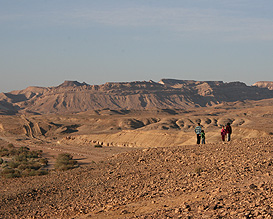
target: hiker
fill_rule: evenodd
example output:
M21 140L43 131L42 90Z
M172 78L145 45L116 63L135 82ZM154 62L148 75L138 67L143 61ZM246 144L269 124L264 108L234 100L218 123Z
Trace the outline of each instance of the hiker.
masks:
M205 133L203 129L201 132L201 144L205 144Z
M200 124L199 122L197 127L196 125L195 132L197 136L197 144L200 144L201 136L201 131L202 129Z
M227 141L230 141L231 133L232 133L232 129L229 122L228 124L227 122L226 129Z
M224 126L222 126L221 134L222 138L222 141L226 141L225 140L226 131Z

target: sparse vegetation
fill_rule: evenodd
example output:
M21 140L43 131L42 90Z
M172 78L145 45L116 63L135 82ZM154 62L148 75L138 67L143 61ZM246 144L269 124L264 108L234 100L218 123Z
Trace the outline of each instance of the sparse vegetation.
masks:
M195 168L194 172L199 175L203 172L203 169L200 167L196 167L198 168Z
M73 160L73 156L71 154L67 153L61 153L63 154L59 154L56 160L55 167L56 170L59 170L64 171L70 169L72 169L78 166L77 164L78 164L76 160Z
M94 145L95 148L102 148L102 145L98 144Z
M48 161L47 159L42 157L42 152L41 150L37 151L32 151L27 147L21 147L17 149L15 148L13 144L8 144L7 148L2 146L0 149L0 174L2 177L9 178L13 178L31 176L40 175L44 175L48 173L48 171L42 168L47 167Z

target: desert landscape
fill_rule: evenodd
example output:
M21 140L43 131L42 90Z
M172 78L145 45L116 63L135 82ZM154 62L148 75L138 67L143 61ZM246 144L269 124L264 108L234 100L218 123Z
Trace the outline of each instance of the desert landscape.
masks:
M90 85L74 81L67 81L56 87L29 87L25 89L0 94L0 148L13 144L16 148L27 147L31 150L42 150L43 156L49 161L45 168L49 171L47 175L12 178L1 177L0 186L1 203L0 208L0 218L273 218L272 186L273 150L273 82L263 81L248 86L242 82L196 81L162 79L161 81L110 83L99 85ZM55 171L56 156L62 153L70 153L78 164L77 168L65 171ZM230 142L222 142L220 134L221 127L230 122L233 130ZM206 144L197 145L194 129L199 121L206 135ZM1 172L4 168L2 163Z

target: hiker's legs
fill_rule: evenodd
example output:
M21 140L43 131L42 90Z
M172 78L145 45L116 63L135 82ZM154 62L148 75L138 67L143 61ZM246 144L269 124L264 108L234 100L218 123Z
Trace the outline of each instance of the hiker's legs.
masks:
M230 141L230 133L227 133L227 141Z
M201 136L200 134L197 134L197 144L200 144Z

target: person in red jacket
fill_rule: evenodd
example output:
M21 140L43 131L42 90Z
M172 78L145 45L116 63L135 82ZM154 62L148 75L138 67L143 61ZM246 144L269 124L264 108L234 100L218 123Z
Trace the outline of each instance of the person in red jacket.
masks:
M232 129L230 125L230 123L227 123L226 129L227 141L230 141L231 133L232 133Z
M221 134L222 138L222 141L225 141L226 131L224 126L222 126Z

